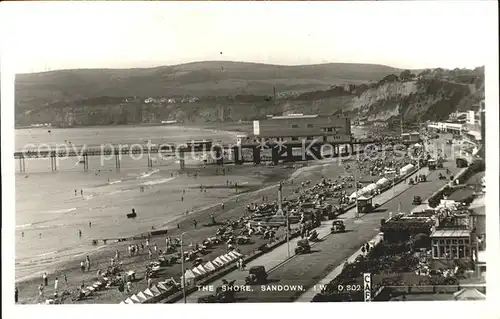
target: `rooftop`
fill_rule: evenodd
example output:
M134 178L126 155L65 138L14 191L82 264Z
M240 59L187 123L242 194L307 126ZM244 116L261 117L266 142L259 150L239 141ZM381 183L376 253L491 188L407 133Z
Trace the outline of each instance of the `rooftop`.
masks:
M433 238L439 238L444 237L448 238L451 237L457 237L455 238L462 237L469 237L471 232L470 230L448 229L439 229L435 231L431 234L432 239Z
M294 114L288 114L290 115L276 116L272 116L271 119L289 119L306 118L316 118L318 117L317 113L316 115L312 115Z

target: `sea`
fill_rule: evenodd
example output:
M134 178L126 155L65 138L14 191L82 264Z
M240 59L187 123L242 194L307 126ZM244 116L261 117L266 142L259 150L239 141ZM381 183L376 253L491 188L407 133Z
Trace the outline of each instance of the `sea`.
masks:
M115 167L115 158L89 157L89 168L86 173L79 157L60 158L57 162L57 171L52 171L50 159L25 159L25 172L20 172L20 163L16 159L15 189L16 203L15 275L17 281L35 276L59 263L78 257L105 246L91 246L91 238L115 238L135 235L156 228L160 228L182 216L187 210L191 211L220 201L229 194L229 190L219 189L200 195L199 184L224 184L224 178L236 178L239 184L260 182L252 176L222 177L200 177L196 179L178 174L179 164L175 158L155 158L153 154L152 167L148 167L147 155L139 159L123 156L119 171ZM30 128L16 130L15 135L16 150L30 149L42 147L119 144L123 145L144 144L182 143L192 140L210 139L227 143L235 143L238 132L233 132L174 126L114 126L112 127L62 128ZM140 218L127 220L126 215L134 207ZM201 160L187 161L188 165L203 165ZM354 135L363 135L362 130L353 128ZM187 190L186 195L181 194L183 189ZM187 200L180 200L185 195Z

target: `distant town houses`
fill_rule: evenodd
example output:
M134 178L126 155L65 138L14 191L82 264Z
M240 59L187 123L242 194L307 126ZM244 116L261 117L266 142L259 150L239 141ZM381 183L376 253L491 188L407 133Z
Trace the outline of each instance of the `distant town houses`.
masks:
M185 103L194 103L200 99L197 97L188 97L180 99L170 98L164 97L152 98L154 97L149 97L145 99L144 98L144 103L148 104L152 103L159 104L164 104Z

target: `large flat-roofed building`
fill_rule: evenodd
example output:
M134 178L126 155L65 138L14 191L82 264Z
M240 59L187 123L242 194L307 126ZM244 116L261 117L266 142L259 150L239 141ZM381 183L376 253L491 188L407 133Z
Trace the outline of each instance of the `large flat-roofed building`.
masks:
M432 122L427 125L427 128L429 131L454 133L455 134L460 134L463 132L465 124L461 123L440 122Z
M314 115L292 114L284 116L272 116L265 120L258 120L253 122L253 135L258 138L288 140L317 140L336 143L347 143L351 141L351 125L350 118L338 116L324 116Z
M403 133L402 136L401 135L403 141L416 142L418 142L420 139L420 134L417 132L412 132L408 133Z

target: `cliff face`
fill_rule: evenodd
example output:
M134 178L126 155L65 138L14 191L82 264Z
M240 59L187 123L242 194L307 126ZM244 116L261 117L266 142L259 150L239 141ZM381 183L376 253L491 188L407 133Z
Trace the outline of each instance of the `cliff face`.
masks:
M44 86L39 86L36 76L16 89L22 97L16 101L16 125L28 125L38 123L50 123L61 126L100 125L146 123L158 123L164 120L174 120L192 123L250 120L265 118L266 114L289 113L297 113L330 115L341 112L350 116L354 120L359 119L370 122L379 121L386 121L402 115L405 121L445 120L451 112L473 109L484 97L484 69L478 68L474 70L425 70L416 76L408 71L406 75L389 74L379 81L375 82L331 84L325 89L326 82L316 87L324 90L306 90L302 87L295 89L295 83L291 77L284 88L277 85L278 94L273 102L272 91L268 94L258 91L236 95L220 94L204 86L203 94L195 95L175 95L175 90L170 88L171 94L160 96L143 95L125 96L115 90L113 94L108 95L105 89L98 91L83 75L79 78L81 83L74 91L65 90L62 94L60 82L53 95L47 94L53 89L44 82ZM310 87L315 80L302 79ZM234 82L249 87L249 82L243 83L241 79ZM252 76L258 79L257 73L262 71L253 70ZM92 95L81 93L86 90L92 90ZM197 74L198 81L201 76L193 70L191 77ZM304 77L311 77L313 73L303 73ZM176 80L187 81L184 75Z

